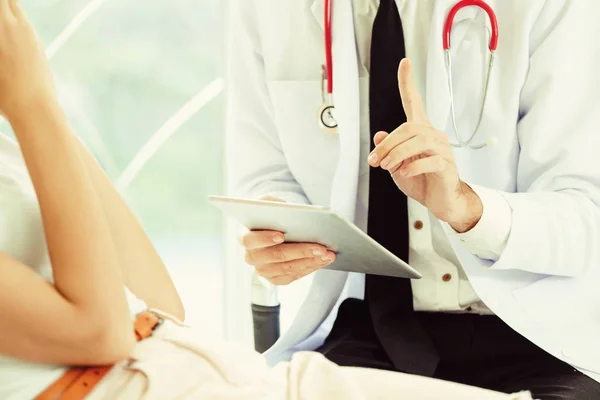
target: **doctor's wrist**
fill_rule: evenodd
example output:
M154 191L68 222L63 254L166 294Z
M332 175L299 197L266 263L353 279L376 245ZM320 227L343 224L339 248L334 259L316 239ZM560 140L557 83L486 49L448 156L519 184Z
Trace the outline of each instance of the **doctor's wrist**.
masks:
M446 222L458 233L464 233L469 231L477 225L483 214L483 202L474 190L467 183L461 182L461 193L457 201L455 211Z

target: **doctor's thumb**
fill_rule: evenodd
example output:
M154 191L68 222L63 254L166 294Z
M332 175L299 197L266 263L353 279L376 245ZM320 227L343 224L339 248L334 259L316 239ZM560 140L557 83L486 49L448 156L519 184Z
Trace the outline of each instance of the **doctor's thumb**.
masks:
M377 146L390 135L388 133L381 131L375 135L373 139L375 146Z

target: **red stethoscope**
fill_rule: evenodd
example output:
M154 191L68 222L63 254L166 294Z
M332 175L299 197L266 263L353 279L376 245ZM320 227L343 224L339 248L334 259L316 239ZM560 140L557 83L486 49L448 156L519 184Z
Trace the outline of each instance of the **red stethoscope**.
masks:
M446 19L443 31L443 47L445 54L447 77L451 99L451 113L455 132L458 143L452 143L456 147L478 149L495 144L495 138L490 138L487 142L476 145L472 144L480 128L488 92L491 73L494 63L494 57L498 42L498 24L496 15L492 8L483 0L461 0L452 7ZM450 46L451 31L455 16L461 9L470 6L478 6L486 12L489 18L491 26L491 32L489 46L490 51L482 105L480 110L479 119L473 134L467 140L463 139L458 129L456 120L452 82L452 68ZM325 0L324 15L325 46L326 54L326 64L322 68L322 91L323 105L320 107L318 117L320 125L327 134L337 134L338 127L333 100L333 70L332 47L332 8L333 0Z
M338 126L335 109L333 102L333 67L332 44L332 6L333 0L325 0L324 13L325 51L326 65L322 66L321 86L323 105L320 107L318 115L319 123L323 130L328 134L337 134Z

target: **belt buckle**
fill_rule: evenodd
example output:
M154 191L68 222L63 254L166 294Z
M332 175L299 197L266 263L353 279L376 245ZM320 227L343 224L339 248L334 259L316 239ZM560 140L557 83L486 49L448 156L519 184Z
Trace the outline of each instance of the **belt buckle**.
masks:
M156 317L157 321L155 327L154 325L153 331L154 331L164 323L164 318L157 313L151 310L148 310L149 313Z
M164 322L163 318L151 311L145 311L137 315L134 324L134 330L136 335L136 339L139 341L143 340L151 336L154 331Z

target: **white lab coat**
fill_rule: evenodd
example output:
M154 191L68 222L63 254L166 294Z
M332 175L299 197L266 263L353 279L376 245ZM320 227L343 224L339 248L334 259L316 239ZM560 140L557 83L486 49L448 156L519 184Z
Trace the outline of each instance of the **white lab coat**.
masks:
M600 3L595 0L489 0L499 20L500 40L480 137L497 136L498 146L477 151L458 149L454 152L462 180L501 191L512 208L512 231L501 258L494 264L473 255L448 231L452 246L479 297L506 323L545 350L600 382L600 162L600 53L598 49ZM270 192L291 202L327 205L364 229L365 218L357 213L357 185L359 174L368 173L368 167L359 150L360 132L369 128L365 78L359 79L351 0L335 0L333 17L334 97L339 123L339 136L327 136L318 128L316 115L321 101L320 67L324 62L322 19L323 0L239 0L232 3L232 20L228 142L232 186L240 196L256 197ZM479 114L487 56L483 25L487 20L484 12L472 7L457 14L452 37L455 101L459 125L470 134ZM350 294L351 281L362 278L335 271L320 271L315 273L310 291L292 326L266 354L271 363L288 358L294 350L317 348L326 337L337 305ZM428 55L419 83L431 124L453 136L449 96L442 45L442 26L454 0L437 0L434 7Z

